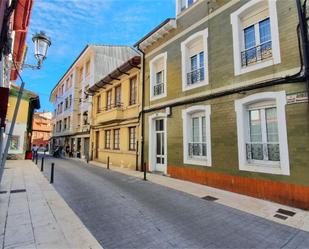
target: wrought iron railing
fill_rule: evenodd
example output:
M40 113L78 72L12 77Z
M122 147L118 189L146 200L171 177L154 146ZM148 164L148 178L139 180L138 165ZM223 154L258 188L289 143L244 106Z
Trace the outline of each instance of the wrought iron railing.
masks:
M160 95L164 93L164 83L156 83L153 88L153 95L156 96Z
M252 48L246 50L241 52L241 59L242 67L245 67L256 63L272 57L272 43L273 42L269 41L262 44Z
M123 103L118 103L114 104L108 104L103 108L100 109L100 112L105 111L111 110L114 109L118 109L122 110L123 108Z
M280 156L279 143L274 143L268 142L270 143L246 143L246 148L247 160L255 160L274 161L280 161Z
M207 156L207 149L205 141L204 143L195 142L191 142L189 143L188 144L188 153L190 157L199 156L203 156L203 157Z
M201 68L194 70L188 73L187 74L187 85L191 85L204 80L204 67L201 67Z

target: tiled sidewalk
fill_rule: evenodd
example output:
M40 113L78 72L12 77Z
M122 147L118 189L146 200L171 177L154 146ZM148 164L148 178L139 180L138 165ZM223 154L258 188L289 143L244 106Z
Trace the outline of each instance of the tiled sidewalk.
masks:
M90 233L71 209L48 181L39 171L36 165L30 161L20 160L15 161L7 161L2 182L0 188L0 248L5 249L15 249L19 248L28 249L50 249L59 248L63 249L70 248L93 249L98 248L102 248L96 240ZM13 193L15 189L18 193Z
M242 211L276 222L296 228L309 232L309 212L299 209L251 197L214 188L186 181L176 179L165 176L147 173L147 180L152 182L158 184L184 192L201 198L207 196L211 196L217 198L216 202ZM125 168L110 166L111 170L117 171L134 177L143 178L143 172L135 171ZM274 217L277 213L278 209L282 209L295 212L295 215L291 217L286 215L282 215L288 218L284 220ZM91 164L107 168L106 165L92 160Z

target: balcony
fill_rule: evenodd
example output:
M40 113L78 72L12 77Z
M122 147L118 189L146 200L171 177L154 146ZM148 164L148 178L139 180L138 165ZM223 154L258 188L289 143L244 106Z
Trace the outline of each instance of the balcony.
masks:
M194 70L188 73L187 74L187 85L192 85L196 83L204 81L204 67L201 67L201 68Z
M246 67L252 65L270 58L272 58L272 43L273 42L269 41L262 44L252 48L250 48L242 52L241 53L241 63L242 67Z
M164 83L158 83L154 85L153 90L153 94L154 96L158 96L164 93Z
M270 161L280 161L279 143L270 143L272 142L264 143L255 143L251 142L253 143L246 143L246 150L247 160L252 161L250 160Z
M203 143L197 142L191 142L189 143L188 144L188 153L189 157L193 158L194 157L206 157L207 155L207 151L206 142L201 142Z
M107 123L112 121L121 120L123 117L123 105L122 103L115 104L113 104L109 105L104 108L100 109L98 113L96 115L96 123Z

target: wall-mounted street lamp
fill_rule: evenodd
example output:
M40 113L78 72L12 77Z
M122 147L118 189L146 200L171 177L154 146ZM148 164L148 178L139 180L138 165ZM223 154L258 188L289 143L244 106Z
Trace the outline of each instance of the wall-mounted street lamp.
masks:
M42 31L40 31L40 32L33 35L32 40L34 44L34 55L37 60L37 65L33 65L25 64L21 65L22 67L23 68L40 69L42 66L43 61L45 60L47 55L48 49L51 45L51 41L49 37ZM21 81L21 84L14 112L11 123L10 129L8 134L7 135L7 140L3 154L2 158L1 155L1 150L0 153L0 183L2 178L4 167L7 157L8 152L10 145L15 125L20 104L22 97L25 84L25 83L19 74L18 66L16 64L14 60L14 56L12 56L13 64ZM3 134L0 134L1 138Z
M43 62L47 57L48 48L50 47L51 43L50 37L46 36L45 32L41 31L40 32L33 35L32 40L34 44L34 55L37 60L37 65L22 64L22 68L40 69L42 65Z

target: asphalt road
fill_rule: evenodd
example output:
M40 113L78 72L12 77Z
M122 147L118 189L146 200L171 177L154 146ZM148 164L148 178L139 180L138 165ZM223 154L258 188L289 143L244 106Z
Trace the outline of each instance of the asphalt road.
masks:
M309 233L286 226L213 202L205 200L168 188L119 173L110 171L103 168L76 161L64 159L46 158L44 173L49 178L50 162L55 162L55 173L54 186L94 236L105 249L120 248L203 248L304 248L309 249Z

